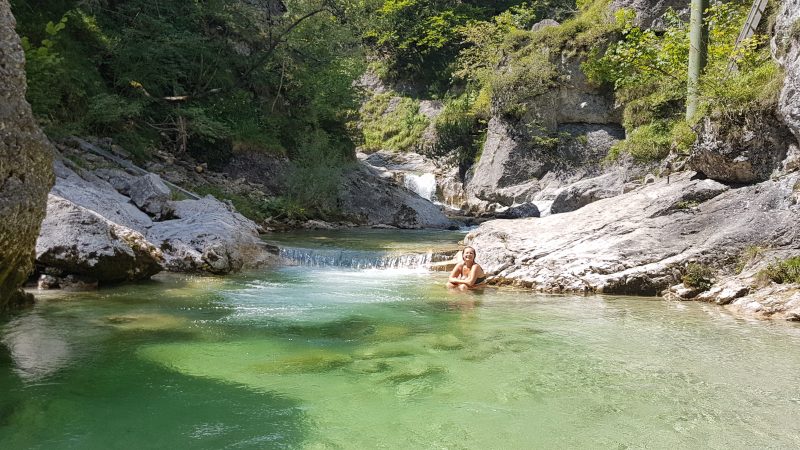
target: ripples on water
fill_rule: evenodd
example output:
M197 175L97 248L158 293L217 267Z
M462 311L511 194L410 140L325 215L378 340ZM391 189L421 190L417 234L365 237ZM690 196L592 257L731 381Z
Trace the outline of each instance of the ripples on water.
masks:
M86 293L45 297L34 309L0 323L0 387L0 448L453 448L622 447L795 448L800 444L800 388L798 384L800 329L786 324L742 320L710 305L617 297L538 296L526 292L488 288L482 292L454 293L442 287L445 275L416 269L363 270L346 267L292 266L273 271L226 278L162 277L156 282Z

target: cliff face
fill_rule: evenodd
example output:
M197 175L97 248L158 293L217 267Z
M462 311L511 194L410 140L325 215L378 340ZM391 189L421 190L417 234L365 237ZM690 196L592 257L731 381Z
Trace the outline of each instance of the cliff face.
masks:
M15 30L15 22L8 0L0 0L0 219L0 301L0 312L13 304L26 300L25 296L18 288L25 281L33 266L34 248L46 207L47 194L54 181L52 169L52 151L50 143L35 122L29 105L25 99L26 86L24 54Z

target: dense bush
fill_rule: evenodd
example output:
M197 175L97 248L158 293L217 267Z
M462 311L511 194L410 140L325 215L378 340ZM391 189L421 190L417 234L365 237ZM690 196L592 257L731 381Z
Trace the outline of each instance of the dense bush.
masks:
M688 287L693 287L702 290L708 290L711 286L713 282L713 271L707 266L696 263L688 263L685 273L682 278L683 284Z
M222 167L235 150L242 149L305 159L305 135L323 136L332 148L320 158L337 155L327 163L335 166L353 155L353 144L345 139L345 125L358 105L351 83L364 67L359 45L360 30L355 28L362 14L344 2L329 0L300 0L288 3L288 11L278 12L279 2L150 0L110 1L58 0L50 2L14 0L12 4L27 57L28 98L36 115L49 135L90 134L114 137L142 160L156 147L182 154L187 153L213 167ZM318 205L310 203L308 210L319 210ZM314 196L296 196L310 200Z
M367 151L375 151L383 149L393 151L409 151L418 150L423 133L429 124L429 120L419 112L419 101L398 94L392 91L374 95L361 108L361 131L363 135L363 148Z
M800 257L793 257L788 259L770 264L764 269L760 273L761 276L777 283L800 283Z
M767 40L764 34L756 34L734 49L734 44L751 3L738 1L728 3L716 3L706 10L706 19L709 24L709 38L708 61L700 86L700 108L690 124L684 121L689 48L688 23L671 11L664 16L666 27L661 33L634 25L634 13L623 9L617 12L615 19L620 31L620 39L604 50L597 47L583 67L590 79L598 83L609 83L615 90L618 100L624 105L623 122L629 138L617 146L615 152L624 151L641 160L659 160L671 151L686 152L694 139L694 133L688 128L703 115L738 114L755 108L766 109L774 105L780 85L780 74L765 45ZM740 70L728 71L730 64L735 64Z

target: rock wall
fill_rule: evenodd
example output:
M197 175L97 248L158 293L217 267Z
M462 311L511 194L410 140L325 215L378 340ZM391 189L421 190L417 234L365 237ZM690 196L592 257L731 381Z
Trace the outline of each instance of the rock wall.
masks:
M53 182L51 145L35 122L29 104L25 101L26 85L24 67L25 61L19 38L15 31L15 22L8 0L0 0L0 219L0 300L0 311L27 298L17 289L27 278L33 266L34 247L45 212L48 191Z
M690 0L613 0L610 7L615 11L621 8L628 8L633 10L636 14L635 23L641 27L648 28L663 29L665 25L663 21L663 15L670 7L684 17L688 18L689 12Z
M778 113L782 121L788 128L795 138L788 142L788 158L784 165L784 170L791 170L800 168L800 152L798 143L800 142L800 36L794 29L797 22L800 18L800 0L784 0L781 4L775 25L775 33L771 42L773 56L785 71L783 86L778 101Z

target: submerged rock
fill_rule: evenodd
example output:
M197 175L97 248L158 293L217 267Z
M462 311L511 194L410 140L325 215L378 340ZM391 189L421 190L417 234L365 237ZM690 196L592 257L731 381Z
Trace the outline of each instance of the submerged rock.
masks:
M15 30L15 20L11 13L9 2L3 0L0 4L0 218L0 308L1 312L10 304L21 303L31 299L18 289L27 278L33 267L33 251L41 222L44 217L48 192L53 183L52 162L52 146L36 124L29 105L25 100L26 86L24 53Z

